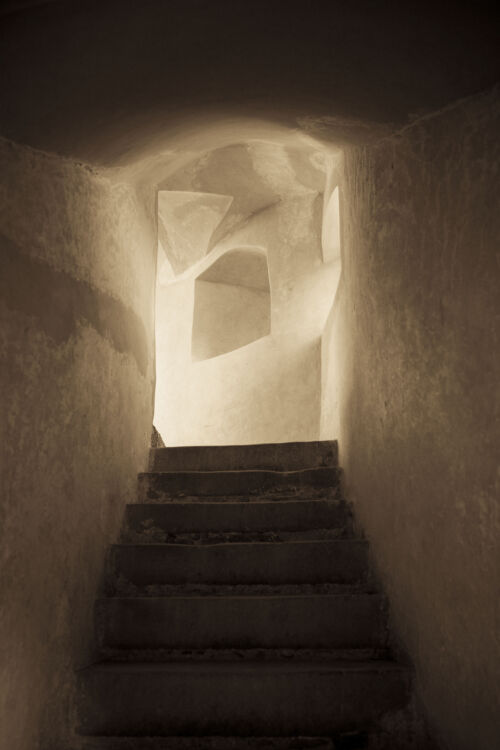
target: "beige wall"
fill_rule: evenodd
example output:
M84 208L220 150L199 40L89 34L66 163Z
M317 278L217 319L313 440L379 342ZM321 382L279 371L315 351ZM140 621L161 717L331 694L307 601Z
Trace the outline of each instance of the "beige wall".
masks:
M231 284L206 281L198 279L195 283L195 297L192 330L192 360L203 360L231 352L263 337L270 333L270 293L264 291Z
M101 580L106 543L116 539L125 503L135 497L136 475L146 464L152 417L154 378L153 316L154 308L155 242L152 211L148 216L133 189L84 167L1 140L0 144L1 268L0 280L2 329L0 339L2 416L0 420L0 441L2 445L0 525L1 544L0 623L0 746L12 750L67 748L65 737L70 725L73 671L90 660L93 602Z
M266 248L271 291L271 331L269 335L226 354L194 363L191 358L191 340L196 275L201 271L195 268L191 276L169 285L159 285L157 291L157 376L155 423L167 445L198 444L237 444L318 439L320 426L321 360L321 335L331 302L330 293L338 278L339 262L323 263L321 245L321 196L308 189L301 194L287 198L252 216L243 227L218 244L213 254L248 246Z
M495 92L467 101L417 123L373 148L347 150L342 204L343 238L343 275L329 327L329 368L326 412L337 399L340 406L340 461L345 470L346 490L371 543L375 559L390 600L396 629L416 666L418 690L434 727L448 750L493 750L500 738L500 596L500 520L498 460L500 440L499 385L500 359L500 279L498 257L500 214L498 207L500 104Z

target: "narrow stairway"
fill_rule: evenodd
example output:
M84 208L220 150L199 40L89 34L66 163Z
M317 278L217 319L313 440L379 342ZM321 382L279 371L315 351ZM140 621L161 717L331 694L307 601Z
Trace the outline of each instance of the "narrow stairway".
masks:
M371 579L367 556L367 542L355 535L349 508L340 495L336 442L243 446L167 448L151 449L151 471L139 476L139 503L127 506L122 540L109 551L106 597L96 602L96 630L101 661L79 672L79 729L84 750L142 750L275 748L368 748L382 717L403 708L409 701L411 685L409 670L391 660L387 642L386 603Z

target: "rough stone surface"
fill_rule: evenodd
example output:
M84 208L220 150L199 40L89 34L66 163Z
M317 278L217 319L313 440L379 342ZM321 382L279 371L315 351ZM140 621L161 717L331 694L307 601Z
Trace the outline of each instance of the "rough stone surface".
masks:
M272 531L268 530L254 531L201 531L173 533L146 522L139 531L130 530L122 533L122 543L141 544L174 543L178 545L217 545L229 543L276 542L295 542L317 540L330 540L349 537L353 535L350 528L342 526L335 528L316 528L312 527L304 531ZM188 504L197 508L209 505L205 504ZM287 509L285 505L283 510Z
M126 501L135 499L136 472L146 466L152 411L153 377L153 326L151 297L154 274L154 239L149 216L132 190L101 173L0 140L0 217L2 226L0 287L1 325L0 340L2 417L0 421L2 503L0 511L1 580L0 585L0 746L14 750L64 746L70 711L75 667L89 662L93 602L101 580L106 545L117 537Z
M320 468L278 472L266 470L218 471L168 472L152 472L139 474L139 496L142 501L151 502L170 497L179 499L188 496L201 497L205 496L258 495L262 493L276 494L285 493L289 496L294 494L297 487L305 491L336 488L339 486L340 470L332 467L320 467Z
M151 447L150 456L157 449L161 449L165 447L165 445L162 436L153 424L151 435Z
M147 544L124 544L111 547L105 596L96 602L97 663L79 672L79 731L82 736L99 735L104 747L114 747L116 735L159 738L186 734L187 748L194 733L221 750L226 746L217 736L222 732L244 746L250 734L266 743L270 734L288 744L294 734L300 748L301 736L326 735L341 749L389 750L388 738L393 739L393 750L430 750L424 726L414 729L420 716L411 703L411 669L394 660L388 639L386 599L375 587L368 566L366 541L355 536L344 501L299 500L248 500L243 480L260 472L215 470L217 482L233 484L233 474L241 474L241 494L229 502L211 501L182 503L168 498L165 504L137 505L135 523L155 511L162 528L150 528L171 538L169 544L149 538ZM308 503L312 509L342 509L343 515L334 518L338 528L308 529L309 541L281 541L281 526L290 527L287 516ZM234 506L239 506L245 515L250 510L261 513L259 533L227 531L199 532L193 525L199 512L202 527L207 523L204 513L223 509L242 521ZM224 451L231 462L237 456L247 468L260 461L260 447L248 446L246 458L240 445ZM191 512L191 532L172 533L169 517L172 509ZM346 538L327 542L328 534L345 528ZM192 487L194 472L183 472L181 480ZM280 486L284 472L268 472ZM324 445L318 445L315 466L319 462ZM279 515L264 513L272 508L280 511ZM221 517L214 513L214 529ZM321 736L310 740L322 744Z
M94 738L88 738L79 746L78 750L335 750L336 746L331 738L311 737L293 737L289 738L275 737L230 737L218 736L206 737L185 737L141 738L134 737Z
M357 648L280 648L172 648L121 648L104 646L99 649L99 654L104 661L123 662L186 662L199 661L203 662L278 661L306 661L319 660L322 664L326 661L333 662L382 660L389 661L392 656L389 647Z
M123 542L140 539L164 542L175 536L191 534L194 542L197 536L200 541L221 534L243 535L258 534L267 535L274 534L277 539L283 538L283 534L307 535L313 529L323 529L330 533L349 533L351 526L350 508L346 504L339 501L317 500L310 499L299 501L288 500L263 502L185 502L173 501L165 503L136 504L127 506Z
M336 441L293 442L268 444L213 446L190 446L159 448L150 452L150 471L191 471L255 469L270 469L279 471L310 468L321 466L337 466L338 452L338 445Z
M189 734L195 726L199 734L247 734L284 736L311 734L331 734L373 721L385 712L406 705L410 692L410 678L407 670L390 662L250 662L236 662L150 663L102 663L83 670L79 674L81 688L80 731L84 734L123 734L150 735Z
M136 585L200 583L225 584L241 583L254 584L320 583L337 582L341 583L364 582L367 576L367 543L358 539L336 539L323 541L227 543L212 545L155 544L113 545L110 552L109 565L115 576L122 576L128 581Z
M333 368L326 393L340 402L340 458L345 471L347 494L370 541L377 568L389 596L396 629L415 663L418 691L445 746L457 750L492 750L500 736L500 643L499 639L500 535L498 452L500 433L498 376L500 365L498 238L500 234L498 202L500 106L497 89L425 119L375 147L346 152L345 179L341 188L344 253L343 270L328 346Z
M362 593L377 593L377 587L369 575L367 582L350 584L333 582L323 583L287 583L283 584L255 583L250 584L240 583L222 584L206 583L162 584L147 584L141 585L133 584L122 576L118 576L108 581L107 594L126 597L131 596L195 596L212 595L216 596L233 595L249 596L274 595L298 595Z
M345 594L304 596L296 595L251 596L179 597L131 597L127 598L109 597L98 600L96 613L99 638L102 647L121 648L258 648L309 648L382 647L385 643L385 603L380 595L350 592Z

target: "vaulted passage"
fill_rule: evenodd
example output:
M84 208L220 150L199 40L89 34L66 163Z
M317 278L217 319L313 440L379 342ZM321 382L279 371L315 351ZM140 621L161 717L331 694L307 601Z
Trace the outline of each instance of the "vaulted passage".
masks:
M156 340L156 382L154 423L167 445L215 445L319 439L321 426L321 338L333 302L341 270L339 222L339 184L342 154L338 148L268 126L267 139L250 138L252 123L247 123L246 140L207 150L189 159L162 181L158 197L159 230L155 328ZM215 137L201 131L200 142L210 144ZM219 137L235 139L238 130L226 135L221 123Z
M0 482L0 747L17 750L233 750L265 748L355 750L493 750L500 736L498 445L500 441L498 407L500 294L498 183L500 156L498 20L485 3L402 3L242 0L6 0L0 6L0 391L2 395Z

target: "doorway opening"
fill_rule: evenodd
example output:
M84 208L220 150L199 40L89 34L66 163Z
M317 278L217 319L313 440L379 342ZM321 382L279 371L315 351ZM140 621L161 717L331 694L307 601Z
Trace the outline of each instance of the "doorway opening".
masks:
M251 138L202 152L186 160L163 181L158 192L158 274L156 296L156 379L155 426L167 446L271 443L318 440L321 421L322 336L340 277L340 233L339 210L340 155L317 144L295 144Z

